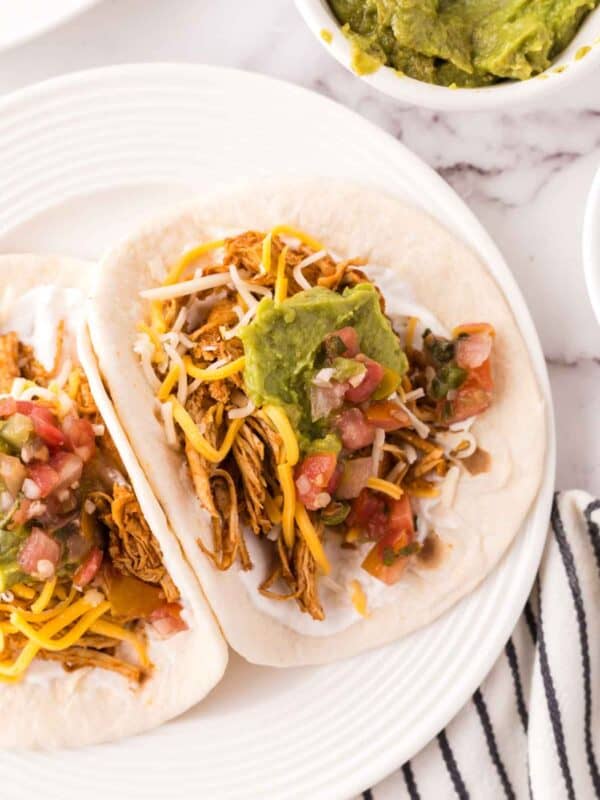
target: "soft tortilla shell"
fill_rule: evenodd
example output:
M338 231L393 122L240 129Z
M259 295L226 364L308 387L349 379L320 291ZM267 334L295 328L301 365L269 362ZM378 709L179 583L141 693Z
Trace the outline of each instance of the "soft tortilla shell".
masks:
M227 648L205 600L156 499L142 473L103 387L86 331L82 331L79 347L80 361L86 372L99 409L122 457L137 496L148 522L162 549L165 564L181 593L186 609L190 630L163 641L152 636L149 655L155 666L152 676L139 688L134 688L123 678L100 669L85 668L69 673L52 670L59 677L51 677L35 671L18 684L0 684L0 713L4 722L0 729L0 747L37 748L77 747L116 739L148 730L183 712L202 699L221 678L227 664ZM10 255L0 257L0 298L7 303L37 285L46 284L87 290L93 266L88 263L54 256Z
M346 183L318 179L290 183L270 182L215 197L142 230L108 254L96 277L90 321L93 342L118 412L165 512L202 584L228 641L239 653L254 663L283 666L329 662L387 643L429 623L475 587L490 572L517 533L538 490L545 449L545 409L524 342L503 293L473 253L430 216L380 192ZM495 455L491 473L471 479L461 479L454 507L463 520L459 530L439 530L447 551L437 568L420 568L403 576L400 600L375 610L369 617L332 636L311 637L297 633L256 608L234 569L224 573L216 572L194 542L199 534L209 540L209 518L195 497L182 457L166 445L164 434L153 413L154 398L133 352L137 321L145 314L138 291L156 284L156 270L173 264L189 245L218 237L224 231L267 230L280 222L306 230L342 257L362 256L371 263L397 268L399 279L410 283L419 302L427 307L449 328L464 321L489 321L497 331L495 354L496 403L474 427L481 446Z

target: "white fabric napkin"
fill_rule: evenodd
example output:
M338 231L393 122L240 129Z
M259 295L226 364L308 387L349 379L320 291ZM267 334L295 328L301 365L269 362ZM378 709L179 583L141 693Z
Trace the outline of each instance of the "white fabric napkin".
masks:
M538 577L518 624L490 674L459 714L417 755L379 785L363 793L364 800L442 800L453 798L483 800L532 798L538 800L591 800L600 796L600 502L582 491L569 491L555 496L550 529Z

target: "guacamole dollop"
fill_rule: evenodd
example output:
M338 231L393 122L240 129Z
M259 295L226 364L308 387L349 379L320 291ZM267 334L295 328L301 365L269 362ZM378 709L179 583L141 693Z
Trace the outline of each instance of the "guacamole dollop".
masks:
M427 82L446 86L469 87L485 86L506 79L524 80L543 72L574 37L585 16L599 4L600 0L328 0L331 7L353 45L355 70L360 73L371 72L379 65L387 65L410 77Z
M254 319L241 333L246 359L244 377L247 390L255 405L272 404L283 406L299 436L302 451L339 450L339 445L325 420L312 421L310 406L310 385L318 369L317 357L325 336L346 326L353 327L358 334L361 352L402 376L407 368L407 361L390 323L381 310L376 289L370 283L362 283L344 290L342 294L320 287L300 292L279 304L268 298L261 301Z

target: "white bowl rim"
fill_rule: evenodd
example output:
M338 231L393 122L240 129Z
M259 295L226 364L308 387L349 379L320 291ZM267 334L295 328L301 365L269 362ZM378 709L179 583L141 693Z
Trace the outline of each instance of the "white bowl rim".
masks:
M299 12L314 35L338 62L358 78L387 95L416 106L422 106L440 111L504 109L532 100L536 101L583 78L600 65L600 29L591 35L589 41L584 41L590 20L595 15L600 16L600 6L590 12L574 39L546 71L535 77L527 80L494 84L490 86L470 89L451 89L400 75L392 68L383 66L374 73L359 76L352 70L350 44L341 32L340 26L326 0L295 0ZM576 60L575 55L584 45L591 48L584 57ZM324 29L331 32L333 37L330 43L323 40L321 33ZM557 67L567 67L562 72L556 72Z
M582 243L584 272L589 298L598 323L600 324L600 166L596 172L587 198L584 217Z

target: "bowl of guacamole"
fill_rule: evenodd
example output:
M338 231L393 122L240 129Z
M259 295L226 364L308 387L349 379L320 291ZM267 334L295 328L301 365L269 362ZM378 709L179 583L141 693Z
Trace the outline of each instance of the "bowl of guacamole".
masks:
M390 95L417 105L443 109L469 109L499 107L540 96L570 81L581 78L600 62L600 0L296 0L298 8L313 31L339 61L365 80Z

